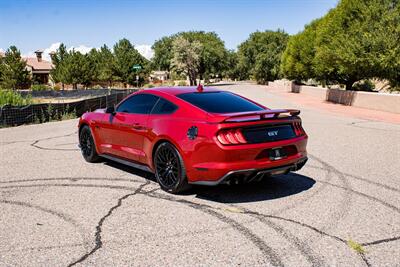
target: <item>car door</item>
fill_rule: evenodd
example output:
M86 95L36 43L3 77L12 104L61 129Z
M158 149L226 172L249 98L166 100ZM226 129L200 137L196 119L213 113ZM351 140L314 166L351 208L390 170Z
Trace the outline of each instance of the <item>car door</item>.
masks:
M151 156L153 145L153 141L155 137L159 132L156 131L161 128L166 127L165 121L173 113L179 108L174 104L159 96L159 99L153 108L148 118L147 122L147 126L148 134L143 136L143 149L144 153L139 160L142 163L149 165L151 164Z
M147 122L150 111L158 100L158 97L150 94L140 93L142 94L136 94L126 99L117 106L115 114L110 114L108 122L108 127L103 127L104 134L110 142L110 153L118 157L124 158L133 161L139 161L143 156L143 138L148 133Z

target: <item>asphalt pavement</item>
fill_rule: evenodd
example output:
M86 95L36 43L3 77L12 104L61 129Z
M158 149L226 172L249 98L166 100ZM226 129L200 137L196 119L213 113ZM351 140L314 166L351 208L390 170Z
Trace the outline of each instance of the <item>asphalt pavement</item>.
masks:
M264 86L242 83L233 85L220 85L221 89L231 90L273 108L301 108L304 128L309 135L309 161L301 171L268 179L258 184L236 186L196 187L185 195L171 195L160 190L152 175L113 162L85 163L77 147L77 120L72 120L0 129L0 266L239 266L400 266L400 125L360 119L333 113L296 103L270 91Z

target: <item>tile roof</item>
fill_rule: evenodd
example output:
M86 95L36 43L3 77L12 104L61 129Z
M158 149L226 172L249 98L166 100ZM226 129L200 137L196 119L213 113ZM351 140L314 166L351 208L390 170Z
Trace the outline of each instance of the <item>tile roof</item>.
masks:
M25 60L27 64L35 70L51 70L52 68L52 63L48 61L44 60L38 61L39 60L35 57L29 57L27 58L23 58L23 60Z

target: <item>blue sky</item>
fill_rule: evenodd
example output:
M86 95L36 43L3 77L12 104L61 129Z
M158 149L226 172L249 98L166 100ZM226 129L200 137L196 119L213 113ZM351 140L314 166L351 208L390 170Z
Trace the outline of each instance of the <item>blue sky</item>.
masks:
M69 47L73 47L83 51L92 47L98 47L105 43L111 47L117 40L125 37L129 39L143 54L151 55L149 48L153 42L163 36L172 34L180 31L195 30L214 31L224 40L227 48L234 49L252 33L257 30L262 31L268 29L275 30L280 28L291 34L301 31L304 25L314 19L322 16L337 4L337 0L213 0L192 1L188 0L142 0L113 0L30 0L0 0L0 49L4 50L11 45L16 45L25 56L40 48L49 50L51 45L55 47L57 43L63 42Z

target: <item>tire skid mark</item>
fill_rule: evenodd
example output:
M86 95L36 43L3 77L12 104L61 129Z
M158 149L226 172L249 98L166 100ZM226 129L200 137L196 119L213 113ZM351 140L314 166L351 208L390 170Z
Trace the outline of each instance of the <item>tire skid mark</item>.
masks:
M362 181L380 187L393 191L400 193L400 189L395 188L384 184L375 182L361 177L346 173L343 172L341 173L347 177L354 178L354 179ZM325 170L325 169L320 167L314 166L306 166L308 167L315 168L313 169Z
M44 187L68 187L97 188L107 189L126 190L130 191L138 189L137 188L124 186L103 185L85 184L35 184L33 185L28 185L20 186L16 185L10 186L0 186L0 190L3 189L17 188L17 189L21 187L25 188ZM271 214L263 214L256 211L249 210L245 210L242 214L254 214L258 216L263 216L267 218L275 219L280 220L291 223L296 224L305 228L307 228L321 235L335 239L338 241L346 243L347 241L341 238L334 235L329 234L311 225L288 218L283 217ZM400 239L400 237L392 237L394 238L389 238L382 240L373 241L364 243L361 243L362 246L366 245L367 246L386 242L395 241ZM149 194L160 189L151 189L153 190L139 192L139 194ZM213 209L220 210L217 208L209 205L203 204L199 204L207 207Z
M0 250L0 253L16 252L17 250L18 252L33 251L49 250L56 249L69 248L82 247L86 247L90 244L88 243L77 243L73 244L69 244L52 246L42 246L34 247L20 248L16 248Z
M248 214L251 216L258 219L261 222L265 224L273 229L298 249L302 255L304 255L308 262L309 262L314 266L318 267L319 266L323 266L327 265L323 262L323 260L313 253L310 247L305 243L300 240L294 235L287 231L283 228L272 222L264 217L255 215L256 214ZM244 209L244 210L246 214L247 209ZM243 209L243 206L239 208Z
M94 178L90 177L61 177L59 178L48 178L28 179L16 180L0 181L0 184L5 184L22 183L29 182L50 181L59 181L68 180L72 182L81 181L79 180L91 181L89 180L98 181L112 181L110 182L118 181L122 181L136 183L141 183L143 182L138 180L127 178L114 178L104 177L106 178L98 177Z
M242 214L252 214L263 217L282 221L295 224L300 226L311 230L321 235L332 239L342 243L347 246L347 241L337 236L330 234L311 225L295 220L274 215L264 214L254 211L249 210L245 210ZM93 187L106 189L129 190L137 190L137 188L122 186L101 185L85 184L38 184L34 185L25 185L22 187L85 187ZM186 202L195 206L199 205L205 208L218 210L218 208L209 205L196 203L185 200L176 200L174 198L157 193L151 192L157 190L155 189L147 191L141 191L137 193L141 194L154 197L167 199L167 200L186 203ZM362 243L363 246L367 246L399 240L400 237L395 237L382 240L378 240L370 242ZM4 186L0 188L18 188L21 186ZM364 256L363 262L365 258Z
M326 265L323 261L319 256L314 254L311 249L307 244L303 242L294 235L289 232L282 227L274 223L266 217L259 214L251 210L240 205L227 205L230 207L235 208L233 209L239 208L238 213L243 213L255 218L262 223L273 229L273 230L279 234L284 238L292 245L297 248L297 249L307 260L309 262L314 266L324 266ZM298 205L296 203L288 208L293 208ZM304 200L301 204L309 200L312 196ZM276 211L271 214L276 214L280 211ZM211 198L208 196L209 199L213 199ZM312 194L315 195L316 193Z
M393 205L375 197L361 192L353 189L349 187L343 186L338 185L323 181L319 181L317 182L324 183L325 183L331 186L342 189L349 192L349 193L358 195L373 201L377 203L379 203L399 213L400 213L400 208ZM346 175L341 172L332 166L319 159L314 156L310 156L333 171L334 173L344 177Z
M319 182L328 184L330 186L342 189L350 192L357 195L361 196L370 200L374 202L379 203L382 205L395 211L398 213L400 213L400 208L397 207L382 200L364 193L351 189L347 188L337 185L328 182L320 181Z
M347 247L347 241L337 236L329 234L313 226L294 220L278 216L272 215L263 214L249 210L245 209L243 213L246 214L253 214L260 218L264 217L265 218L270 218L292 223L309 229L323 236L328 237L332 239L342 243ZM309 255L309 256L314 258L307 259L314 265L312 266L323 266L324 264L322 261L317 258L314 257L316 256ZM364 253L357 253L360 257L367 267L371 266L366 257ZM298 245L301 246L307 245L299 241ZM306 247L302 248L308 253L308 251Z
M273 266L284 266L280 258L274 250L265 243L265 241L253 233L251 230L235 220L228 217L216 211L216 208L208 205L198 203L183 199L181 199L167 195L153 192L143 192L142 194L146 195L146 196L169 201L182 204L203 212L216 218L220 221L229 225L234 229L239 232L255 245L263 254L269 261Z
M346 124L345 125L354 127L363 129L374 130L390 132L399 132L398 130L384 129L383 129L372 127L366 126L368 127L360 126L360 124L362 125L363 123L376 122L374 121L356 121L358 122L353 122Z
M274 266L283 266L283 265L280 259L272 249L260 238L251 232L250 230L234 220L227 217L215 211L215 208L207 205L197 203L170 197L156 192L158 188L152 190L146 191L138 191L137 192L138 188L123 186L100 185L88 184L36 184L32 185L21 185L1 186L0 189L5 188L5 189L12 188L22 188L45 187L73 187L94 188L115 189L120 190L137 191L136 194L140 194L148 196L155 197L184 204L193 208L196 208L210 215L215 217L223 222L228 224L236 230L240 232L255 245L260 249L271 262ZM69 266L73 266L75 264L80 260L70 264ZM98 250L96 242L96 250ZM80 258L82 259L86 254ZM87 253L93 254L95 251L91 253ZM86 259L89 255L84 258ZM131 195L131 193L127 195Z
M83 241L83 244L87 244L88 241L85 236L84 231L77 221L76 221L71 217L66 214L56 211L42 207L38 205L35 205L30 203L19 201L0 199L0 203L4 204L13 205L19 206L27 208L31 208L39 211L44 212L57 217L66 222L70 224L75 228L79 230L80 231L78 231ZM88 249L88 246L85 246L85 249Z
M127 194L118 199L118 200L117 204L112 207L108 210L107 214L102 217L99 221L96 227L95 238L95 245L92 249L92 250L86 253L77 260L67 265L70 267L75 265L84 261L98 250L102 248L103 243L101 233L102 235L102 227L106 219L112 215L115 210L119 208L122 204L123 200L127 199L127 198L135 195L141 191L143 187L151 183L147 181L146 182L142 184L132 193Z
M305 196L301 199L296 201L292 204L274 211L272 214L279 214L283 212L284 210L285 212L287 211L295 208L305 204L305 203L309 201L314 197L324 191L328 186L326 183L322 183L322 185L313 192L307 196ZM330 170L322 169L326 171L326 180L324 181L329 181L333 178Z
M340 221L348 215L351 207L352 199L352 190L348 180L342 173L329 164L324 161L313 155L309 154L309 157L314 160L315 160L324 166L324 168L328 171L328 175L333 175L333 174L337 175L343 185L342 188L344 188L344 194L339 204L339 208L334 210L331 216L332 219L329 220L329 224L323 227L324 230L331 229L336 227L339 221ZM318 181L322 183L324 181ZM328 184L328 182L324 182Z

